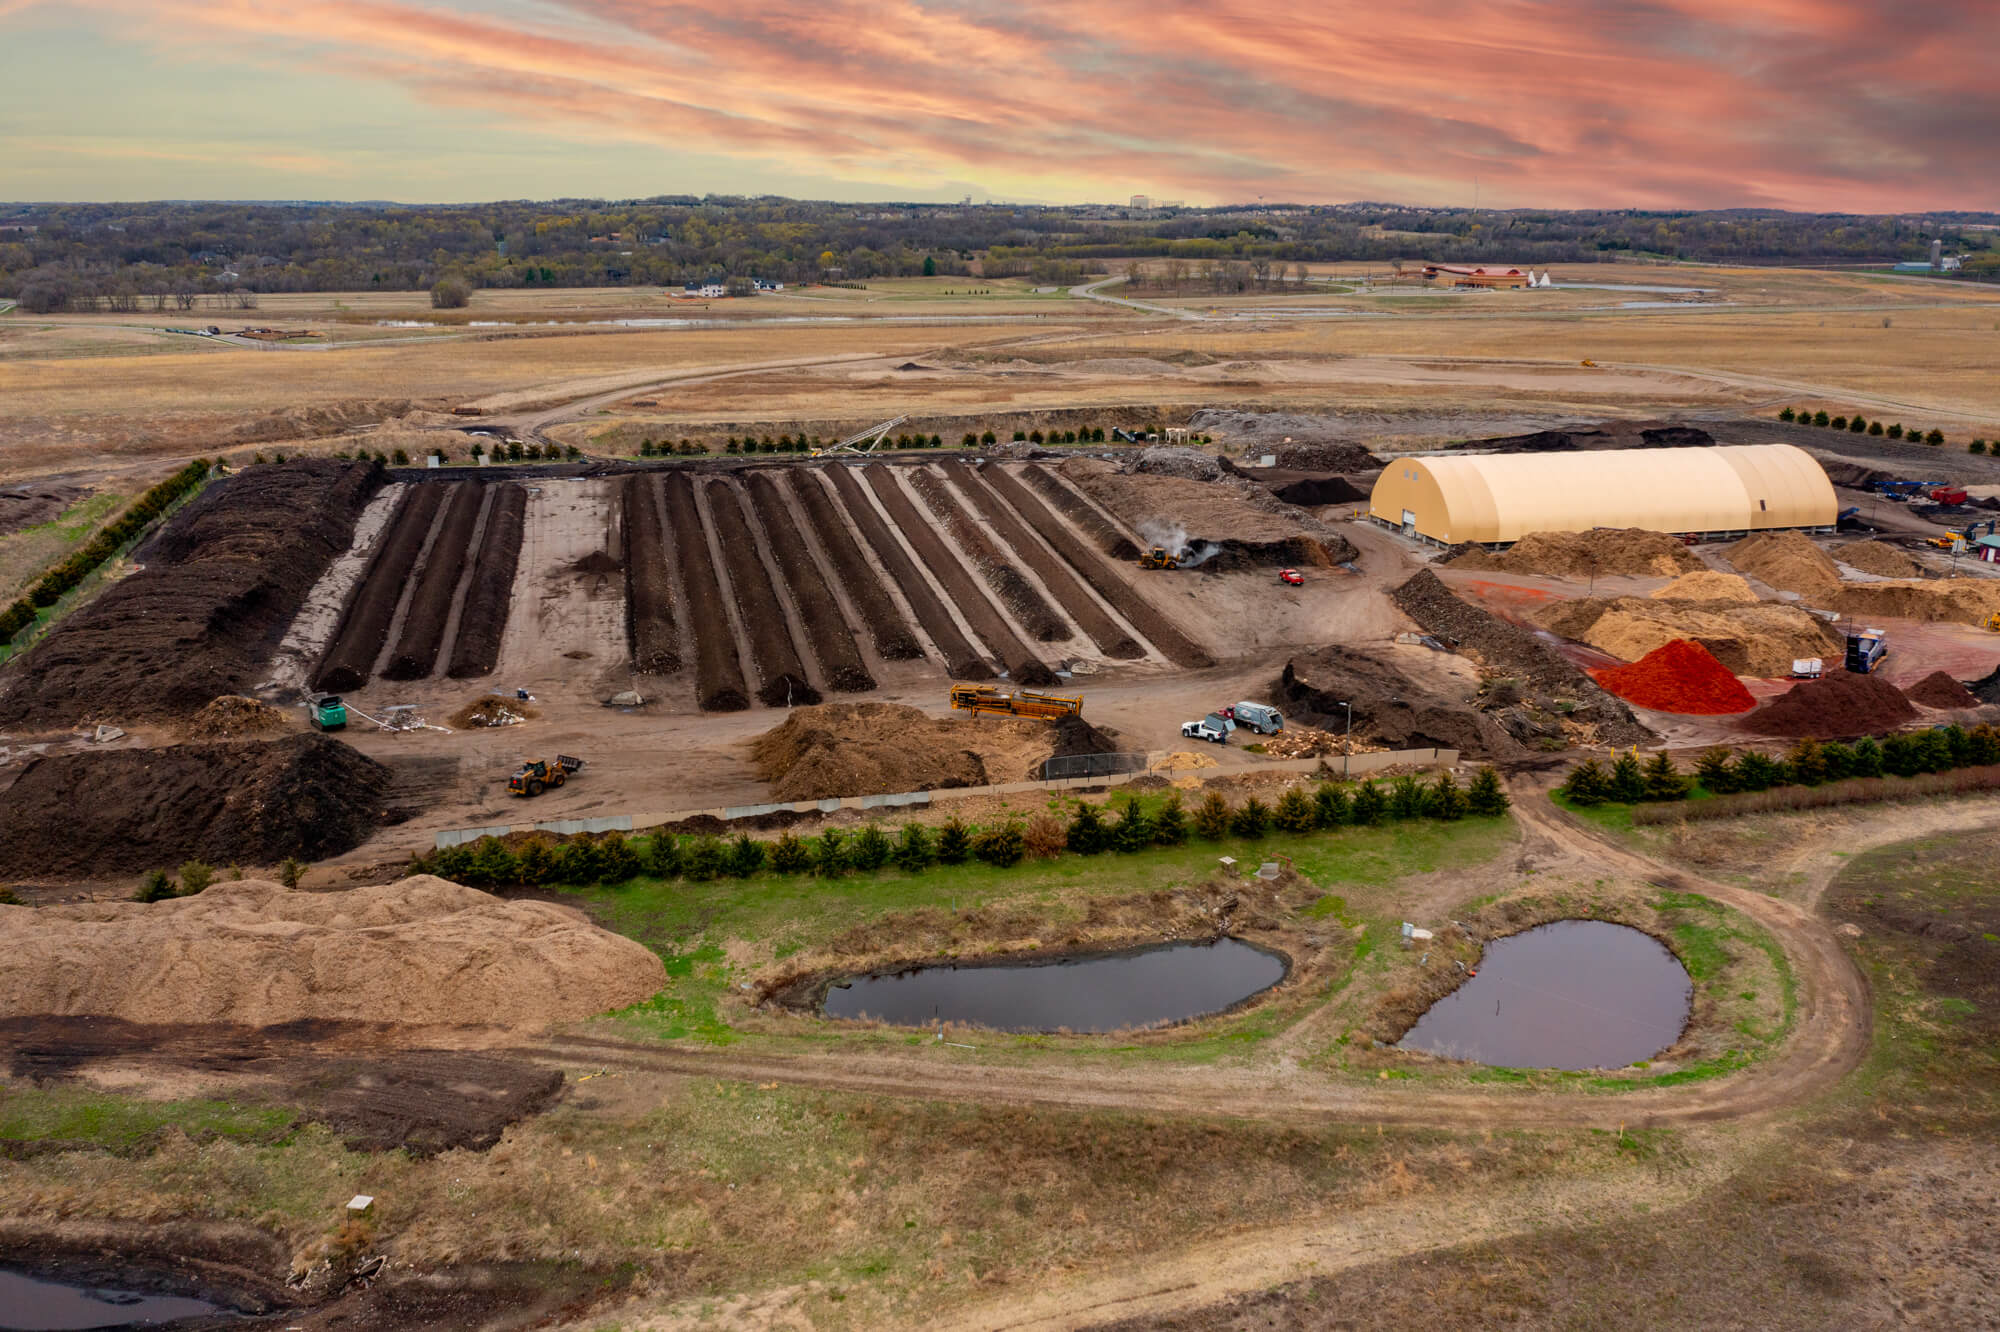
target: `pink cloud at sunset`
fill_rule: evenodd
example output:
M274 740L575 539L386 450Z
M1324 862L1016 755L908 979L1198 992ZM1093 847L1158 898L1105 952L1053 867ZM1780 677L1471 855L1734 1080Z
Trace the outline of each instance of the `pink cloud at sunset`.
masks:
M713 164L739 161L756 181L854 181L931 193L969 181L997 195L1069 202L1145 192L1193 201L1382 199L1463 205L1474 193L1498 206L1778 207L1872 211L2000 205L2000 142L1989 131L2000 103L1989 55L2000 48L2000 7L1989 0L1647 0L1505 0L1478 6L1423 0L1394 5L1330 0L1293 11L1243 0L994 1L554 0L549 3L416 3L412 0L65 0L63 19L152 49L169 99L175 60L223 61L266 72L297 68L349 83L357 99L388 89L420 106L601 151L642 145L705 160L700 179L633 178L632 192L742 190ZM342 159L341 119L325 114L273 151L311 159ZM549 194L565 187L540 161L492 184L491 196ZM0 1L0 37L55 7Z

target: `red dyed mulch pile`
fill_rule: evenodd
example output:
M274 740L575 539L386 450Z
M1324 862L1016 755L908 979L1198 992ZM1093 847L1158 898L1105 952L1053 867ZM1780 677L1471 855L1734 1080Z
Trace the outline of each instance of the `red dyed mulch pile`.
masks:
M1760 734L1791 737L1842 738L1887 732L1916 719L1918 714L1904 694L1884 678L1835 669L1821 679L1806 681L1764 704L1743 723L1746 729Z
M1638 706L1664 712L1688 715L1719 715L1746 712L1755 706L1754 696L1706 648L1683 638L1668 642L1629 665L1590 672L1604 689Z
M1904 690L1905 695L1914 702L1932 707L1952 709L1978 707L1982 701L1962 683L1945 671L1939 670Z

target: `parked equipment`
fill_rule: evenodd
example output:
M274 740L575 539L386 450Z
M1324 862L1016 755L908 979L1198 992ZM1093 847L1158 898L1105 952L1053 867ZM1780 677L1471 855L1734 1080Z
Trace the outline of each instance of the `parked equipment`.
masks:
M1885 632L1878 629L1869 629L1856 633L1849 634L1846 639L1845 668L1851 672L1864 674L1873 673L1888 652Z
M1240 701L1227 710L1227 715L1240 726L1262 735L1274 734L1283 729L1285 719L1277 708L1248 701Z
M1051 720L1066 716L1080 715L1083 702L1082 696L1064 696L1025 691L1012 694L1001 693L991 685L953 685L949 697L951 708L979 714L1009 715Z
M1138 561L1139 567L1143 569L1160 569L1173 570L1180 568L1180 560L1178 556L1170 553L1163 547L1155 546L1141 555Z
M347 711L342 699L335 695L322 695L313 699L310 704L310 722L314 728L323 731L344 729L347 723Z
M1823 659L1817 657L1793 660L1790 678L1799 679L1819 679L1823 674Z
M1199 739L1218 744L1226 744L1228 732L1218 717L1212 716L1200 720L1185 722L1181 728L1181 735L1185 738Z
M880 423L823 448L813 450L811 456L818 457L841 453L848 453L863 456L871 454L886 439L888 432L909 419L905 414Z
M546 788L563 786L571 773L576 772L583 764L583 759L559 754L554 760L528 760L508 779L508 789L511 794L526 796L539 796Z
M1968 493L1963 487L1937 487L1930 491L1930 498L1937 503L1947 505L1960 505L1965 503L1968 497Z

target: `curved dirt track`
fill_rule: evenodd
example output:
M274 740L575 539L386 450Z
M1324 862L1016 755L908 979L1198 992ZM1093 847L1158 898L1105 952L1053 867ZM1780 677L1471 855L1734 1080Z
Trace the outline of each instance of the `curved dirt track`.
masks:
M1440 1128L1658 1127L1754 1117L1793 1106L1834 1085L1864 1057L1871 1037L1867 986L1827 924L1803 907L1757 892L1671 870L1610 842L1551 806L1541 791L1517 790L1516 808L1529 846L1582 856L1608 869L1672 890L1699 892L1743 911L1779 938L1795 971L1799 1002L1793 1034L1781 1052L1737 1074L1675 1087L1606 1094L1322 1081L1299 1073L1291 1062L1239 1069L1161 1065L1124 1066L988 1065L947 1045L923 1044L905 1053L809 1055L747 1055L684 1049L579 1035L554 1037L527 1051L544 1057L714 1077L769 1081L884 1096L1326 1123L1330 1120Z

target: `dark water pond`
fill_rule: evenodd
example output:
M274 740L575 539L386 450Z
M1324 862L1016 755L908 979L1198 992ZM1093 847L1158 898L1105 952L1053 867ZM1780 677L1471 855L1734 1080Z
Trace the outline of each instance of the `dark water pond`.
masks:
M1690 1011L1692 984L1684 968L1668 948L1642 931L1608 922L1571 920L1550 923L1487 944L1477 975L1431 1007L1401 1041L1399 1047L1501 1067L1574 1069L1623 1067L1658 1053L1679 1040Z
M1210 943L1170 945L1138 951L1024 964L972 966L936 965L897 974L863 976L829 989L823 1011L832 1017L868 1017L899 1025L921 1026L940 1021L973 1024L1005 1031L1094 1033L1179 1021L1226 1009L1280 982L1287 968L1281 957L1227 937Z
M15 1272L0 1270L0 1328L13 1332L52 1332L59 1329L89 1329L160 1323L219 1312L216 1305L196 1299L65 1284L32 1278Z

